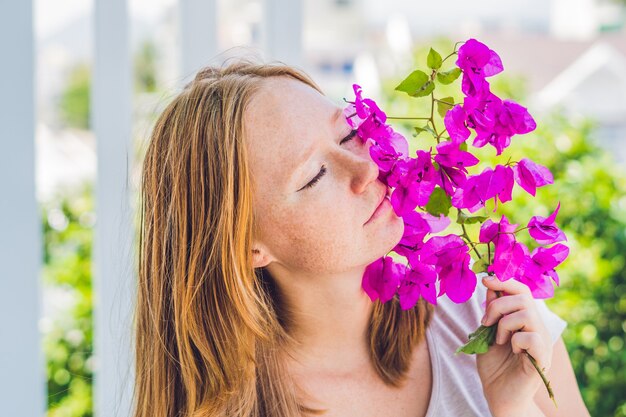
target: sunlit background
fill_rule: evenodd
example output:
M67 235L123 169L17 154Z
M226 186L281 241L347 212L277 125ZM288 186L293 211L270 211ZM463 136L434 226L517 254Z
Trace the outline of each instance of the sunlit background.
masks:
M353 97L352 84L356 82L394 116L409 116L424 106L393 89L413 69L425 67L425 56L431 45L447 55L458 41L474 36L499 53L506 69L493 80L495 90L526 105L540 126L532 134L514 138L511 153L522 154L552 169L556 184L539 191L536 199L519 194L499 211L521 222L535 214L548 215L560 200L559 222L569 236L570 257L560 268L561 283L547 305L569 323L563 334L585 402L592 416L626 416L626 172L626 3L615 0L450 0L443 2L388 0L35 0L0 1L0 113L1 179L4 191L0 208L0 416L128 416L133 366L127 354L134 272L132 236L139 162L155 116L200 66L244 54L279 60L306 70L336 104ZM423 137L412 138L410 122L396 125L418 147ZM494 160L493 152L483 152L483 158Z

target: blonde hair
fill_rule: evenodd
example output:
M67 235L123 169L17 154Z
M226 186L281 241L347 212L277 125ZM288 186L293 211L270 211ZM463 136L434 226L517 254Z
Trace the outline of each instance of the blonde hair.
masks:
M255 222L252 204L253 186L245 144L244 114L246 107L265 79L280 76L292 77L323 93L310 77L298 69L279 63L266 64L247 59L240 59L227 65L205 67L167 106L157 120L147 147L142 168L138 287L134 319L136 372L133 411L135 417L212 416L274 416L287 417L320 412L302 405L299 390L285 370L283 354L290 341L287 326L288 319L271 276L263 268L255 270L252 265L251 246ZM397 387L403 382L415 345L424 339L433 308L422 299L413 309L402 311L397 300L383 304L375 302L368 332L371 359L382 381Z

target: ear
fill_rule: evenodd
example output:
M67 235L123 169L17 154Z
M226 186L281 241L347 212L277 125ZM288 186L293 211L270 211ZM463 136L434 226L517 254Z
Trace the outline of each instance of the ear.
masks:
M259 268L267 266L273 259L273 258L265 248L264 246L259 244L254 244L252 252L252 258L253 268Z

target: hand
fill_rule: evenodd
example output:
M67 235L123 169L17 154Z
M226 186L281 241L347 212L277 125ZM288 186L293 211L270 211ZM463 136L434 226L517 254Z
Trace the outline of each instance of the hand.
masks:
M496 343L486 353L477 355L477 369L482 382L485 396L493 415L516 415L534 407L534 395L543 384L539 374L524 351L533 356L540 369L545 367L544 374L550 368L553 347L549 333L542 320L530 291L526 285L513 279L502 282L494 275L492 280L483 279L483 283L487 288L485 321L483 324L488 326L497 323ZM498 298L495 291L500 291L506 294Z

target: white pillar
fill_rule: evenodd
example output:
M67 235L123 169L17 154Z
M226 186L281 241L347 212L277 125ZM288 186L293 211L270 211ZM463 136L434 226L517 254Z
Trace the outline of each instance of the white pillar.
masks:
M1 185L0 211L0 414L8 416L43 416L46 408L46 399L45 369L38 325L40 314L40 304L41 229L35 190L34 91L34 58L33 9L31 0L0 2L0 50L3 54L0 69L0 181Z
M196 72L202 67L208 64L218 51L217 22L217 0L179 0L179 27L181 62L180 67L183 83L191 81Z
M302 36L304 28L303 25L302 0L263 0L264 5L262 30L263 44L268 60L277 60L293 66L302 67L303 63L302 47L303 48Z
M95 32L92 108L92 122L97 141L96 223L95 232L93 273L95 333L94 411L97 417L126 417L130 415L131 398L134 376L134 367L132 359L132 305L135 292L135 276L133 266L133 229L129 195L131 191L129 175L133 155L131 138L132 88L132 71L129 40L129 21L126 0L96 0L94 6L94 18Z

